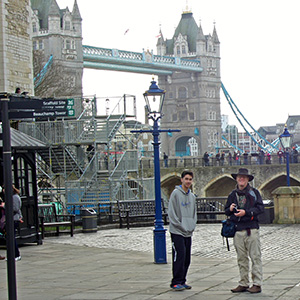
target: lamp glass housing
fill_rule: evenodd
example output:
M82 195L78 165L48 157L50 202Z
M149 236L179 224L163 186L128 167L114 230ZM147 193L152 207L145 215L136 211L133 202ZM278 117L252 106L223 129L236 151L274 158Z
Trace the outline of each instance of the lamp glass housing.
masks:
M154 80L153 80L149 89L143 95L145 99L146 104L146 108L149 114L161 114L165 96L166 91L159 88Z
M288 131L286 127L284 130L284 131L279 137L282 147L286 149L290 148L292 143L292 136Z

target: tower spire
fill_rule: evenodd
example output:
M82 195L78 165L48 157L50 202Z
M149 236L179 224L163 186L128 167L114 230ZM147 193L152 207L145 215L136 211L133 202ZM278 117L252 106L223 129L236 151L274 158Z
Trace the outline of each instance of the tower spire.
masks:
M214 20L213 24L214 24L213 32L213 36L212 34L213 39L216 43L220 43L219 40L216 29L216 23Z
M187 14L192 12L190 8L189 7L189 3L188 2L190 1L186 0L186 7L184 11L183 10L183 14Z

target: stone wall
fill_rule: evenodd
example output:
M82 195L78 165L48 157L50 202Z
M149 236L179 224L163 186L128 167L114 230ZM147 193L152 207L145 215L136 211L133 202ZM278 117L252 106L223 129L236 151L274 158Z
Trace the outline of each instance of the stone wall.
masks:
M278 187L273 193L274 199L275 217L274 222L282 224L291 223L300 223L300 186L291 186L289 187L285 186L283 187Z
M0 20L1 24L0 35L0 66L1 70L0 75L0 91L5 92L15 92L16 87L20 87L22 91L27 91L32 96L34 92L33 85L32 48L32 44L30 30L30 11L29 4L30 0L2 0L0 6Z

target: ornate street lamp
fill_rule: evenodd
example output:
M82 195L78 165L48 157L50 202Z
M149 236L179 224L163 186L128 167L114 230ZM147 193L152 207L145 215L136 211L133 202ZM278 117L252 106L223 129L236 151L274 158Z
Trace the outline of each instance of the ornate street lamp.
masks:
M157 121L161 118L161 114L165 96L165 91L159 88L153 78L153 79L149 88L143 95L145 99L146 104L146 108L148 112L148 117L152 119L155 123L155 119Z
M148 114L148 118L153 121L153 130L146 130L130 131L141 133L147 132L152 133L153 137L154 159L154 169L155 191L155 221L154 223L155 227L153 231L154 245L154 263L167 263L166 246L166 239L165 235L166 229L164 229L162 215L160 175L159 148L160 144L159 140L159 136L161 132L178 132L181 130L163 130L159 129L159 121L162 117L162 109L164 101L166 91L159 88L153 78L153 79L149 88L143 95L145 99L146 103L146 107Z
M285 125L285 127L284 131L279 137L281 144L285 151L286 161L287 182L287 186L290 186L289 166L289 148L291 147L292 141L292 136L287 129L287 125Z
M159 151L159 144L160 146L159 138L160 132L158 122L162 115L162 109L165 96L165 91L160 89L157 85L153 78L149 89L143 95L145 99L146 103L146 108L148 112L148 118L153 120L153 128L152 133L153 137L154 157L154 168L155 190L155 227L153 232L154 236L154 257L155 263L167 263L166 250L166 239L165 234L164 223L162 217L161 195L160 174Z

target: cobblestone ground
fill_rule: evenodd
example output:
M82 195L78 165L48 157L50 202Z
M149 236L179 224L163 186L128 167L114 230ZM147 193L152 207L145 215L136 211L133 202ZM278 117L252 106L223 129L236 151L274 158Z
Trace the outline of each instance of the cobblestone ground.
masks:
M153 227L138 227L140 228L120 229L115 229L99 230L95 233L80 233L76 234L72 237L63 236L52 238L47 238L47 241L51 241L58 243L112 249L149 252L153 252ZM289 261L294 260L296 261L300 259L300 224L286 225L262 225L260 230L262 250L262 256L264 260L285 260ZM201 257L228 258L232 258L236 257L235 251L232 242L230 238L230 245L231 251L227 251L226 242L223 245L223 239L220 234L221 224L198 224L194 233L192 248L192 255ZM166 236L167 252L171 254L171 246L169 233L167 231ZM165 228L168 229L167 225Z

